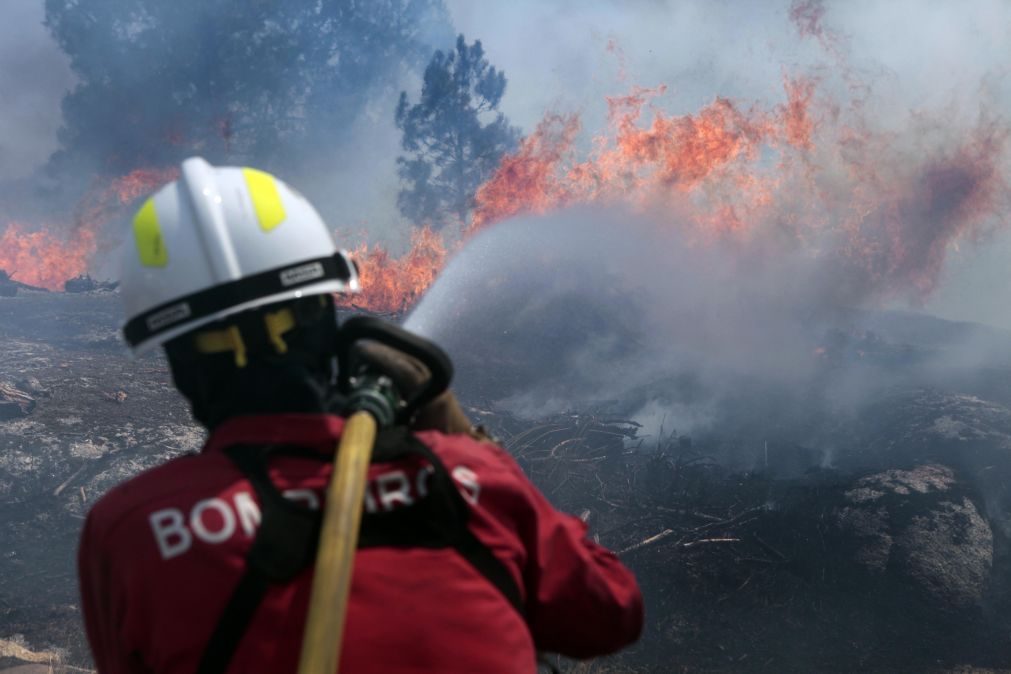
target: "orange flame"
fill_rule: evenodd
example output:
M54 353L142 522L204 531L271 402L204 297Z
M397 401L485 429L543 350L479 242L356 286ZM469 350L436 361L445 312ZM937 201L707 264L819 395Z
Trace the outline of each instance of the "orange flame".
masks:
M119 205L127 205L140 197L148 195L163 185L176 179L179 173L178 168L171 167L169 168L148 168L136 169L128 174L112 180L104 192L107 201L112 195L117 199Z
M582 126L578 115L548 114L512 155L503 158L494 174L476 191L474 212L463 239L503 219L526 213L542 213L579 204L625 204L654 214L685 230L697 245L731 241L772 256L783 250L797 250L846 273L839 289L843 302L899 295L921 300L937 286L949 247L982 236L1007 204L1007 182L1002 163L1009 129L987 121L968 131L946 130L939 142L874 132L860 105L841 106L826 99L816 79L785 76L783 102L773 107L749 106L719 97L692 115L669 115L658 107L666 88L634 88L626 95L607 98L608 126L584 151L577 143ZM0 264L23 281L53 287L84 270L96 247L96 231L127 203L176 176L174 170L143 169L124 176L93 192L81 205L77 231L64 238L13 224L3 231ZM363 244L353 251L361 269L363 293L339 299L343 305L379 312L401 312L410 307L433 281L453 248L427 226L414 232L408 252L398 258L381 246ZM818 0L796 0L790 13L800 32L839 46L838 40L821 27L823 8ZM853 74L841 76L852 92Z
M385 248L364 243L351 252L359 268L362 292L355 295L342 295L337 298L339 306L384 313L400 313L410 307L431 284L445 263L447 252L442 237L428 226L413 231L410 250L402 257L393 257Z
M478 189L475 199L476 205L468 232L471 233L487 225L523 212L544 212L564 205L572 199L571 187L558 174L562 163L571 152L580 124L577 116L548 115L538 126L534 133L523 139L516 153L503 158L494 176ZM578 178L572 182L582 182Z
M825 34L822 26L825 10L821 0L795 0L789 9L789 17L796 27L801 37L812 36L820 39Z
M95 237L93 232L82 228L67 238L62 238L45 229L32 231L20 223L9 223L0 235L0 270L6 271L16 280L26 284L55 290L61 289L64 281L84 272L95 249Z
M665 88L634 88L628 95L608 98L609 129L595 138L585 158L578 157L579 116L548 114L514 154L504 157L494 175L477 190L472 220L463 232L465 238L496 222L525 213L543 213L573 205L622 203L663 216L673 210L672 224L686 228L699 245L720 240L750 244L761 255L797 249L841 273L833 291L844 304L899 295L919 302L936 288L948 249L960 240L978 238L1007 204L1006 180L1000 168L1008 130L995 124L981 124L974 130L932 145L913 139L913 152L893 136L873 132L863 118L844 119L839 105L817 99L817 81L804 77L784 77L785 102L766 111L719 97L694 115L670 116L652 106ZM446 256L446 245L428 228L415 235L412 250L398 260L381 248L360 247L365 295L349 300L356 306L379 311L400 311L411 305L435 277ZM802 19L817 27L820 4L812 2ZM647 106L652 112L650 122L643 122Z
M664 87L634 89L630 95L608 98L610 131L595 138L593 153L583 162L572 162L579 119L549 114L533 134L524 140L517 154L505 158L492 178L478 190L471 231L522 212L540 213L574 203L618 201L641 205L691 194L702 199L712 186L726 186L750 195L751 199L722 200L713 210L736 214L742 201L758 206L768 201L770 191L778 178L755 167L763 147L791 146L800 150L811 150L814 124L810 111L815 82L801 78L784 80L788 102L771 115L757 110L743 111L729 99L718 98L694 115L668 116L656 109L647 127L640 124L644 108L652 99L666 92ZM699 214L702 220L710 219L711 214Z
M846 237L843 251L848 262L866 272L868 284L906 289L915 299L922 299L935 289L939 281L947 251L961 239L978 240L1007 204L1007 181L1001 171L1000 163L1008 131L993 124L982 124L957 146L924 159L911 170L902 171L899 176L883 175L881 169L853 160L854 182L848 207L839 206L840 226Z
M177 176L177 169L138 169L124 176L116 178L85 196L79 204L76 227L64 234L59 234L59 227L34 228L18 223L9 223L0 235L0 269L8 272L21 282L54 290L62 290L64 281L87 272L91 259L98 249L98 234L104 224L121 213L123 207Z
M178 178L178 169L173 167L168 169L147 168L137 169L125 175L113 179L93 190L82 199L77 208L78 213L77 220L79 226L97 232L104 224L123 212L123 207L131 204L136 200L151 193L164 184Z
M636 88L628 96L609 98L609 130L596 138L585 160L575 160L578 118L549 115L477 192L475 214L468 233L520 213L541 213L573 204L620 202L661 214L677 209L670 226L688 227L691 240L703 242L731 237L744 242L759 240L775 251L785 245L849 270L846 301L901 295L920 301L936 287L948 248L959 239L977 237L1007 203L1000 164L1008 131L994 124L982 124L975 130L930 146L914 137L915 152L904 151L894 137L870 132L862 118L840 123L838 106L824 105L827 114L817 114L816 81L806 78L784 78L786 102L768 111L755 107L745 110L730 100L718 98L694 115L669 116L654 108L651 122L643 124L643 109L665 90Z
M784 85L788 98L787 104L779 109L783 122L783 132L785 140L791 145L801 150L812 150L815 124L811 117L810 111L816 82L807 78L790 79L786 78Z

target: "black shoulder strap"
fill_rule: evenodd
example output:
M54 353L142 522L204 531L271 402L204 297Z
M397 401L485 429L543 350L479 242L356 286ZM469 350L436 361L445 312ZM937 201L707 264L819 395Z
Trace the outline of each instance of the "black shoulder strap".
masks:
M330 458L299 447L255 446L235 446L225 452L247 478L256 492L261 504L261 521L248 557L245 572L238 582L206 647L196 674L213 674L225 672L263 598L271 585L287 582L313 562L316 553L321 515L284 497L276 488L266 472L271 454L295 455L324 461ZM502 594L522 617L526 613L519 588L508 569L477 537L468 527L470 509L445 466L438 456L404 427L380 431L372 457L372 463L390 462L413 455L422 457L433 467L426 496L410 507L394 509L389 512L364 513L358 547L452 547Z
M373 453L373 462L388 462L414 455L424 458L433 469L429 483L428 494L412 507L396 509L386 513L365 514L359 541L359 548L384 546L399 547L452 547L483 576L498 589L520 615L525 617L525 606L518 586L509 570L468 527L471 509L461 494L445 465L437 455L406 428L395 427L379 433Z
M224 674L232 658L248 628L251 621L271 584L263 576L253 571L251 567L247 567L229 600L202 655L197 674Z
M309 454L297 448L234 446L225 452L250 482L260 501L261 521L246 561L246 568L235 588L209 641L197 670L197 674L219 674L225 672L257 609L271 584L287 582L311 563L317 549L320 514L285 498L274 486L267 473L267 462L271 454L282 451L288 455Z

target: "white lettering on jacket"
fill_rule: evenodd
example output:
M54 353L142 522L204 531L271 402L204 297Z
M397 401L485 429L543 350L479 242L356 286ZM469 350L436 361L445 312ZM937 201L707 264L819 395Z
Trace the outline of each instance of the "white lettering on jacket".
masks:
M452 470L452 476L456 482L460 485L462 494L469 503L476 506L478 502L480 491L480 486L478 476L470 469L463 465L459 465Z
M260 507L248 491L235 492L230 501L217 497L200 500L187 513L181 508L164 508L151 513L147 518L163 561L180 556L191 549L195 539L210 545L220 544L230 539L239 531L246 539L253 538L262 518ZM367 486L364 498L364 508L367 513L387 512L399 507L409 507L428 493L428 482L435 469L429 466L418 472L413 481L404 470L393 470L376 475ZM477 474L466 466L458 465L450 472L464 498L473 505L477 504L481 488ZM318 493L309 489L291 489L281 492L286 499L302 503L311 510L319 510L321 500Z
M200 539L208 543L220 543L231 537L235 530L235 516L233 511L225 501L219 498L212 498L200 501L195 505L190 514L190 529ZM208 527L206 513L213 512L218 513L221 522ZM211 526L221 526L216 531L212 530ZM213 521L217 518L211 517L209 521Z
M406 506L413 505L413 500L410 493L411 489L407 474L401 470L381 474L375 481L380 503L384 511L391 511L397 503Z
M261 512L259 506L253 499L249 492L237 492L234 498L235 509L238 515L239 522L243 532L247 538L252 538L261 521Z
M149 517L149 521L162 557L166 560L186 552L192 544L192 536L189 531L184 525L183 513L175 507L154 512Z

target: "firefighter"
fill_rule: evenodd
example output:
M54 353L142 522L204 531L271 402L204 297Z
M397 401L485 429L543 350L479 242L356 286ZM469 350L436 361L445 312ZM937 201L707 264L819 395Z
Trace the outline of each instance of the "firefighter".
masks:
M304 197L275 177L251 168L213 167L199 157L183 161L179 178L153 195L138 210L124 256L121 291L126 310L125 339L137 353L163 345L175 384L210 435L200 453L172 459L110 490L88 513L79 550L79 575L86 632L101 674L245 672L295 672L311 588L320 501L330 474L332 454L342 429L341 397L334 393L336 322L333 294L358 290L357 267L334 244L324 223ZM340 672L533 672L538 650L585 658L613 652L637 640L643 621L642 597L632 574L611 553L586 538L583 522L553 509L506 452L470 423L449 391L417 415L413 428L381 433L370 469L340 666ZM420 362L377 344L363 353L406 389L422 385L427 374Z

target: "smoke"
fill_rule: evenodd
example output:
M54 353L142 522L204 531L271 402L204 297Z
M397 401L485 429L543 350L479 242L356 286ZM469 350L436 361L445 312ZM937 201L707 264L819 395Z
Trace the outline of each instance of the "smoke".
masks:
M0 103L0 181L12 181L30 176L57 146L56 131L60 122L59 99L75 80L67 65L67 59L50 40L42 24L43 12L42 2L5 3L4 20L0 30L0 89L6 93Z
M1001 207L994 207L1007 169L1005 110L1011 109L1011 89L1007 82L1009 6L981 0L959 4L787 1L765 3L617 1L484 4L449 2L376 3L354 15L365 22L339 26L348 32L335 64L318 58L326 44L306 21L261 22L266 11L291 20L319 10L316 3L295 2L219 21L232 4L222 0L164 14L159 3L140 2L129 26L113 2L100 9L110 19L92 27L88 5L55 1L49 3L50 29L70 50L81 87L66 98L61 160L87 156L73 173L95 191L105 187L90 182L112 162L169 161L196 151L222 162L258 163L279 173L306 193L332 225L349 234L341 242L352 247L359 239L406 244L408 228L396 212L398 136L390 112L400 89L417 90L417 74L433 49L448 46L455 31L482 40L491 61L509 75L510 87L501 105L506 114L534 134L547 110L578 118L582 130L567 149L585 155L614 116L604 97L621 106L638 99L643 127L657 109L670 122L725 104L751 125L754 111L800 113L775 139L807 153L790 178L803 190L804 166L822 170L821 189L827 205L853 205L854 190L833 191L840 182L829 171L860 172L865 181L858 187L879 194L894 187L898 197L867 205L864 221L851 225L850 247L865 260L865 277L841 271L837 301L858 303L885 285L897 289L890 301L914 301L949 316L1011 326L1001 300L1011 283L1004 261L1011 245L997 230ZM68 181L42 181L50 211L24 220L68 229L81 220L75 200L57 205L51 194ZM15 94L63 90L72 78L64 65L47 70L61 76L19 78L10 85ZM67 63L45 36L36 35L20 54L39 53L32 63ZM141 58L125 58L154 20L172 19L164 40L142 40ZM828 146L804 147L819 124L842 132ZM398 6L408 20L389 29L368 17L386 16ZM9 204L23 210L30 200L22 188L9 187ZM761 141L756 146L758 170L771 161ZM315 51L305 64L297 56L309 44ZM110 97L103 81L125 83ZM968 212L982 202L986 222ZM706 198L734 201L724 189ZM102 264L102 243L92 269L110 269ZM39 108L57 109L53 93ZM344 57L367 56L377 43L380 59ZM314 130L301 139L292 124ZM810 213L795 213L794 222L814 219ZM119 239L119 217L107 238ZM838 240L817 244L838 249ZM261 36L256 26L274 26ZM750 134L755 126L731 130Z
M893 11L858 14L841 5L810 2L754 5L690 3L639 3L634 13L605 2L589 7L566 4L474 13L450 4L459 25L486 20L508 31L513 20L531 31L551 31L541 50L498 50L489 38L489 54L510 70L516 86L504 109L515 119L538 126L478 194L474 230L491 225L461 252L409 319L409 325L445 344L462 364L461 390L531 417L569 409L600 408L684 433L720 428L728 435L790 427L793 439L832 425L893 387L946 382L1008 357L1007 334L970 330L938 341L939 321L911 335L879 310L897 306L926 307L950 281L950 261L994 240L1008 216L1008 127L1000 103L1009 93L999 76L1003 65L974 40L999 48L999 36L979 24L1007 15L1005 8L980 4L965 13L899 3ZM890 46L900 16L908 28L958 48L932 57L957 77L929 77L912 42ZM523 88L536 62L535 89ZM976 319L1001 324L1001 317L977 314ZM573 58L574 53L598 53L601 58ZM507 219L530 211L545 216Z
M810 294L812 270L805 259L780 259L773 267L723 248L694 246L675 228L621 211L599 213L579 210L540 218L525 218L503 223L478 236L452 262L411 315L406 325L444 345L459 362L465 378L458 383L471 395L504 391L505 405L520 413L534 415L619 401L625 409L645 402L641 396L678 395L672 402L698 407L712 403L710 388L731 378L752 377L789 383L808 378L814 366L810 348L823 326L807 322L823 305ZM677 390L647 392L651 386L674 380Z
M831 262L838 252L779 245L774 237L747 249L727 240L702 244L685 235L686 228L674 226L683 215L668 213L664 219L623 210L577 209L544 216L513 219L482 232L456 256L407 320L407 326L443 345L458 364L458 388L467 399L491 403L530 418L571 410L596 410L638 419L647 432L720 433L740 438L787 428L795 439L822 426L835 427L849 414L898 385L942 383L1011 357L1008 334L945 327L952 324L864 310L852 295L835 292L844 268ZM858 278L860 270L852 267L846 273Z
M821 72L827 78L847 76L874 90L874 98L901 118L910 109L941 108L959 100L964 114L972 115L986 96L1005 107L1010 93L1006 82L1010 7L999 0L973 0L955 5L902 0L885 3L862 0L851 2L778 0L760 3L655 0L541 3L529 0L494 6L451 0L447 4L458 31L481 36L491 59L512 75L512 89L503 106L508 117L532 129L546 109L591 110L602 97L629 83L668 85L678 113L694 111L718 95L748 100L762 99L774 94L783 69ZM522 41L507 38L522 34Z
M169 177L180 160L196 153L220 165L255 165L278 174L304 191L334 228L355 233L340 243L351 248L359 239L407 241L407 230L396 211L398 135L392 117L401 88L413 89L433 51L451 46L456 34L440 0L383 1L363 4L299 2L265 5L252 9L231 0L166 4L147 0L117 0L102 3L53 0L31 9L21 8L11 16L14 35L2 51L8 103L0 108L0 128L18 123L19 131L8 130L6 140L28 163L17 167L13 151L0 156L0 173L21 179L0 181L0 235L7 245L0 252L0 269L16 269L23 280L59 289L64 278L86 271L114 277L118 266L114 254L137 199L160 186L160 181L148 181L128 199L106 200L105 195L142 173ZM32 137L35 125L46 138Z

